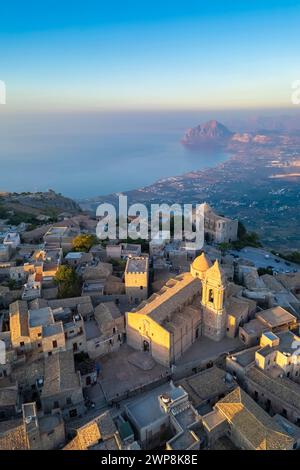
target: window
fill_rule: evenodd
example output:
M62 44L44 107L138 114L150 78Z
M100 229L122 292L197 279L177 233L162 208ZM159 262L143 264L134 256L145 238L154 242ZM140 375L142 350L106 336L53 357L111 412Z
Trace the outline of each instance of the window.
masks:
M140 286L140 289L143 290L143 286Z
M24 341L21 341L20 343L20 347L24 347L24 343L25 345Z
M214 301L214 294L213 289L210 289L209 292L209 302L213 303Z
M75 409L71 410L70 410L69 414L70 418L76 417L77 415L77 410Z
M41 332L39 332L38 335L38 337L41 337Z
M283 417L287 417L287 410L285 409L283 409L282 412Z
M59 408L59 402L58 401L54 401L53 408L56 409L54 408Z
M70 397L67 397L66 402L67 406L68 405L72 404L72 401Z
M53 348L57 348L57 340L53 340L52 342Z

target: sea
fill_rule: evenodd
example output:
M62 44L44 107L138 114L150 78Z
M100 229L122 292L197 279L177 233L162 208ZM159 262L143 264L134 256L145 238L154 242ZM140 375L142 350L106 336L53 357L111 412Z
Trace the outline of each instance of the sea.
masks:
M20 192L25 191L33 192L51 189L78 200L144 187L160 179L214 166L228 158L227 154L219 150L190 150L180 143L186 129L206 120L217 118L210 113L188 112L82 112L65 113L61 112L5 113L1 110L0 119L0 191Z

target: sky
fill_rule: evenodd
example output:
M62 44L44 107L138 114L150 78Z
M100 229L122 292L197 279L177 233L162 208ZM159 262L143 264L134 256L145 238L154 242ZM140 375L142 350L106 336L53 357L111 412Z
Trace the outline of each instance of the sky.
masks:
M44 111L61 110L129 110L266 108L291 107L292 82L300 79L299 45L300 1L282 0L249 1L165 0L116 1L90 0L81 1L33 0L18 2L2 2L0 16L0 79L6 83L7 106L0 106L0 112L40 110Z

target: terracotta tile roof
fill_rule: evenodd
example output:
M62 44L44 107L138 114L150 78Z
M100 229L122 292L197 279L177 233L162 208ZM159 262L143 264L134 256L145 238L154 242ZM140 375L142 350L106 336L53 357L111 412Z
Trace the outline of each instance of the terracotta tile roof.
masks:
M293 322L297 323L296 322L296 317L291 314L286 310L279 306L278 306L256 313L256 318L258 319L270 328L272 328Z
M80 381L78 376L75 371L73 355L73 351L65 351L54 354L45 359L45 367L44 384L41 397L44 398L67 390L71 390L80 386Z
M0 450L26 450L29 448L26 434L24 425L23 424L23 420L20 419L16 420L12 420L0 423Z
M169 280L167 284L156 294L149 299L149 300L142 303L142 308L136 308L136 313L148 315L155 321L160 324L170 315L174 312L177 311L180 306L184 304L189 297L195 296L201 292L201 282L199 279L195 278L189 273L185 273L173 279Z
M196 407L205 401L219 395L228 393L235 385L231 383L225 382L226 372L215 366L211 368L196 374L190 377L183 379L180 383L187 392L193 403Z
M13 341L21 336L29 336L28 319L28 313L27 302L23 301L17 301L9 305L11 306L9 307L10 323L10 329L12 337L12 341Z
M279 427L275 421L239 387L232 392L216 404L215 407L219 412L225 416L229 423L231 423L237 432L242 436L243 440L249 443L249 449L262 450L284 450L292 448L294 440Z
M63 450L86 450L93 446L95 446L101 441L107 442L116 436L117 430L109 411L107 411L90 422L78 429L76 437L65 446Z

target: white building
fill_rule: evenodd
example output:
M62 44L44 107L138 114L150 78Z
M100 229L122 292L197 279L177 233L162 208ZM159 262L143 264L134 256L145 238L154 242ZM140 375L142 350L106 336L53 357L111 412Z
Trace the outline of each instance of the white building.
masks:
M9 246L13 249L15 249L19 246L21 242L19 234L16 232L8 232L5 237L3 243L4 245L8 245Z

